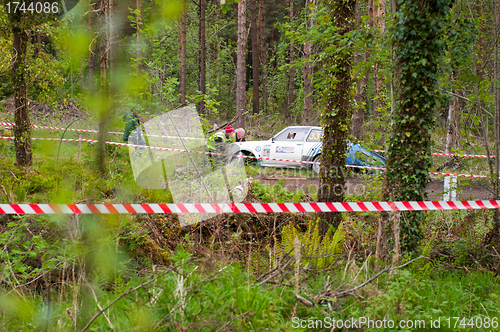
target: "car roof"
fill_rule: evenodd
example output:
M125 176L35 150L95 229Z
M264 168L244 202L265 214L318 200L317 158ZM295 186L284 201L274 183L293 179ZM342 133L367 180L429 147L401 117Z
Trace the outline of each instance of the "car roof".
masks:
M310 128L318 129L322 129L321 127L317 126L289 126L284 129L289 128L297 128L312 129Z

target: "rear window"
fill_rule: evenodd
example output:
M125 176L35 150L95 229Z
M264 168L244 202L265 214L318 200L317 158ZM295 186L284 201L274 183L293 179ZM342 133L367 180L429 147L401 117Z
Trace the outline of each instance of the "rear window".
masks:
M309 134L306 141L309 142L320 142L322 138L323 134L323 131L321 130L312 130Z

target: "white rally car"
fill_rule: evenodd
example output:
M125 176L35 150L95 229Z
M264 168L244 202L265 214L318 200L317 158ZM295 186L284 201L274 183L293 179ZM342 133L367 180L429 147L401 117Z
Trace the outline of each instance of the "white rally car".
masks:
M261 162L261 166L276 167L311 168L317 173L319 173L319 165L313 164L300 163L295 161L308 161L319 162L322 149L322 142L323 130L321 127L309 126L291 126L284 129L278 133L269 140L263 141L251 141L235 143L231 144L230 151L232 155L244 155L262 158ZM370 166L383 167L385 164L385 159L377 153L368 150L359 145L348 142L348 147L347 164L357 166ZM253 159L247 159L249 162Z

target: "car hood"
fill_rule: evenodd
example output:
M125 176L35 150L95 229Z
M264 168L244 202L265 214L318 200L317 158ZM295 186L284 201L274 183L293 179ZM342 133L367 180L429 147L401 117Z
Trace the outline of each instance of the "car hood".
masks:
M254 154L258 154L262 153L263 146L269 144L273 141L269 140L264 140L266 141L252 141L240 142L232 143L230 148L231 154L235 154L239 151L244 150L252 152Z

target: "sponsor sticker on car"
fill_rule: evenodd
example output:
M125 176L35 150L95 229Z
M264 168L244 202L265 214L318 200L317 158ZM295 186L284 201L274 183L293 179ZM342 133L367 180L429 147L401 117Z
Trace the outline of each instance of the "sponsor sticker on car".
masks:
M293 153L295 148L296 147L290 146L286 147L278 146L276 148L276 153Z
M270 155L270 153L271 145L265 145L263 148L263 156L265 157L269 157Z

